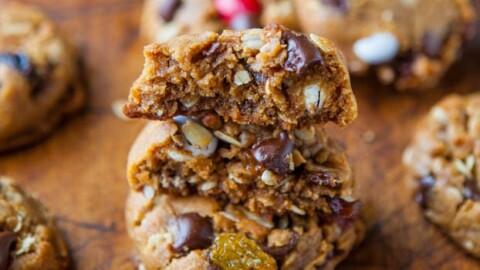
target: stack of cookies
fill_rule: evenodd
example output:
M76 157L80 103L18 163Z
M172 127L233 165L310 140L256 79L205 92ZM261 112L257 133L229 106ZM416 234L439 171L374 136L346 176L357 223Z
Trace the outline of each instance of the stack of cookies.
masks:
M362 228L359 218L360 204L354 193L354 180L351 167L342 148L322 127L329 121L344 127L357 117L356 102L350 84L349 76L341 55L328 40L314 35L306 36L272 23L265 28L239 31L227 30L220 34L212 32L182 36L162 44L146 46L144 70L133 86L123 113L132 118L152 119L139 136L130 151L127 172L132 191L127 202L126 216L129 235L134 240L145 269L333 269L362 237Z

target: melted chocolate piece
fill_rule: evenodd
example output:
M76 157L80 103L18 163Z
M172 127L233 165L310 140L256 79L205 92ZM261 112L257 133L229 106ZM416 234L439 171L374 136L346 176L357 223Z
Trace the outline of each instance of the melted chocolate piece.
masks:
M172 21L176 12L180 6L181 6L182 2L181 0L166 0L166 1L161 7L159 13L162 18L167 22L168 22Z
M7 270L9 266L11 263L11 257L10 255L12 250L15 246L16 239L16 235L12 232L6 231L2 231L4 232L0 232L0 270Z
M426 198L428 193L434 185L436 180L435 179L431 174L420 179L419 183L418 192L415 198L417 202L422 208L426 208L428 206L426 205L427 201Z
M234 30L243 30L252 28L256 28L260 27L260 23L257 15L245 13L243 13L233 17L230 22L230 28Z
M437 58L441 56L442 50L444 44L444 40L437 35L434 34L429 32L426 32L423 37L422 42L422 49L424 53L428 56L432 58Z
M475 180L469 179L467 179L464 184L464 189L463 193L464 199L468 200L469 199L475 201L480 201L480 190Z
M255 160L261 164L269 170L281 175L285 175L290 170L289 165L286 158L293 150L293 143L289 140L287 132L282 132L279 134L279 138L274 138L270 139L257 143L252 147L251 151L253 156Z
M320 172L314 173L310 173L303 175L303 177L306 181L314 183L319 185L326 186L330 187L334 189L337 189L341 187L341 182L337 177L336 175L331 172L327 172L324 171Z
M330 213L323 213L323 212L319 214L319 222L322 223L328 223L326 224L336 223L344 230L350 227L358 218L360 213L361 203L358 201L352 202L348 202L341 199L337 197L333 197L335 198L328 199L329 206L332 212Z
M295 72L300 75L305 69L311 65L319 62L323 64L323 58L319 51L317 47L308 40L308 38L303 35L289 30L285 30L282 34L282 43L287 44L287 48L288 54L287 59L285 63L285 70Z
M292 234L289 243L288 242L285 246L277 247L269 247L266 245L262 245L261 247L265 252L269 254L277 260L281 260L283 259L285 255L289 254L296 246L298 241L298 234L294 231L292 231Z
M177 216L176 221L178 230L176 235L174 237L173 250L176 252L181 252L187 250L191 250L208 248L212 243L214 235L212 224L210 218L203 217L196 213L187 213Z
M331 6L337 9L343 13L345 13L348 11L349 7L349 0L321 0L321 2L325 5Z
M415 60L415 56L413 52L408 52L398 57L394 60L394 68L398 77L403 78L412 76L414 74L412 66Z
M0 63L5 64L15 69L23 74L24 76L29 77L32 75L33 71L33 66L28 56L24 54L20 53L16 54L10 53L4 53L0 54Z

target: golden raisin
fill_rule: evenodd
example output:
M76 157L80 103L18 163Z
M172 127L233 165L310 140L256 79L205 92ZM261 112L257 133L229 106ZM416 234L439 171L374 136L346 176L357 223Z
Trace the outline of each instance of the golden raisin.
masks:
M243 269L256 270L254 269L271 270L277 270L276 262L273 258L264 252L256 243L256 242L248 238L244 234L232 233L225 233L217 236L214 245L210 254L210 259L213 264L225 270Z

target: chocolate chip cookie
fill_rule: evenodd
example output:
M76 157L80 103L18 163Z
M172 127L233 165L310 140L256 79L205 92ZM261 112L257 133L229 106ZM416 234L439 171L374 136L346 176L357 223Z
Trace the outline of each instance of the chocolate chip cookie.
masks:
M163 42L180 35L209 31L218 32L224 29L228 29L241 30L258 27L272 23L277 23L293 29L297 29L297 21L292 0L178 0L146 0L143 11L141 26L141 32L150 42Z
M214 5L212 0L146 0L142 15L141 30L143 35L152 42L163 42L180 35L190 33L194 33L206 31L220 31L224 26Z
M480 94L473 94L468 96L451 95L434 106L426 117L421 121L412 143L404 155L404 161L417 187L417 199L427 218L442 229L457 243L469 253L480 258L480 118Z
M66 269L68 261L67 249L54 224L48 215L44 207L36 200L24 192L8 178L0 176L0 269L5 270L33 270L40 269L59 270Z
M78 67L78 60L74 50L62 37L53 23L37 10L20 4L0 4L0 151L10 150L36 141L48 134L64 117L78 110L84 102L84 93Z
M320 126L314 126L289 132L284 131L277 127L265 128L254 126L244 126L222 121L214 114L208 114L199 119L179 117L169 121L150 123L138 137L129 154L128 179L132 188L139 191L149 189L155 193L166 193L184 196L196 195L209 196L221 201L240 204L255 212L273 214L283 214L287 212L293 212L301 215L322 209L328 205L328 198L337 197L347 201L354 200L353 188L354 184L352 171L344 151Z
M393 85L400 90L429 88L435 86L449 67L457 57L462 48L465 41L470 38L474 17L471 0L295 0L298 20L303 31L310 32L332 39L346 55L351 73L360 74L371 68L375 71L382 82Z
M213 111L226 121L233 122L244 125L255 125L260 126L275 125L287 130L292 130L300 126L331 121L342 126L350 123L357 117L357 108L350 81L341 53L326 39L313 35L306 36L272 23L263 29L253 29L241 31L226 30L221 34L206 32L199 34L185 35L162 44L155 44L147 46L144 53L146 60L143 72L131 89L128 102L124 108L125 115L134 118L146 118L154 120L167 120L176 115L196 116L206 111Z
M248 211L244 207L228 204L223 206L214 200L196 196L182 198L165 195L154 195L150 193L139 193L131 192L126 206L127 229L139 252L146 269L218 269L227 270L242 269L283 270L296 269L332 269L347 256L351 249L363 236L363 228L358 219L358 202L347 202L340 199L331 199L328 207L314 215L306 216L291 214L282 216L258 215Z

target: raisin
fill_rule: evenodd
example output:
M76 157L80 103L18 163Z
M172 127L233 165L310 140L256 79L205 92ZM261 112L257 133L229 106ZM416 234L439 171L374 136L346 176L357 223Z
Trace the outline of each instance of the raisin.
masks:
M254 269L271 270L277 270L276 262L272 257L267 254L259 247L255 241L248 238L244 234L229 233L225 233L217 236L209 258L211 263L219 267L224 270L245 269L256 270Z

